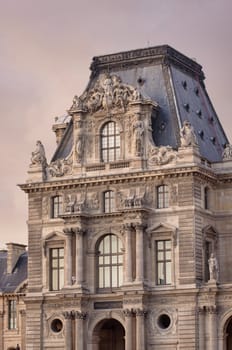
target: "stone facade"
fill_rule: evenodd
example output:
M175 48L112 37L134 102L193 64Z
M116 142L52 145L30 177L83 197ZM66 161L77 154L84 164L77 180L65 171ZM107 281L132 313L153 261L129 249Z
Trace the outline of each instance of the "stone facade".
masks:
M56 349L75 350L102 350L107 349L146 350L194 350L227 350L231 348L232 326L232 273L230 267L232 234L231 230L232 160L227 139L205 90L203 73L200 65L167 46L132 51L113 55L95 57L91 66L92 74L87 88L80 97L75 96L66 118L57 119L53 128L57 138L57 148L51 162L47 163L43 145L39 140L32 155L27 182L19 186L28 194L29 211L28 226L28 292L25 300L27 312L26 335L26 350Z

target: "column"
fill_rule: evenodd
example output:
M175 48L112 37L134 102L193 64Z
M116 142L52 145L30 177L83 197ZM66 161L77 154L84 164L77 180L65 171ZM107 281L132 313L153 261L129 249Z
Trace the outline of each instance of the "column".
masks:
M70 312L64 312L63 314L65 318L65 350L72 350L72 313Z
M216 318L217 313L216 306L214 305L212 306L210 306L206 309L208 309L208 323L209 335L208 350L217 350L217 316Z
M26 331L26 310L20 310L21 320L21 345L20 349L23 350L27 349L26 348L25 344L26 342L25 343Z
M128 223L124 225L125 236L126 248L125 274L125 283L131 283L132 281L132 235L132 225L129 223Z
M125 350L134 350L133 347L133 334L132 323L133 311L128 309L123 310L125 317L125 328L126 326L125 333L126 334L125 341Z
M198 331L199 337L199 350L205 350L205 308L203 307L199 307L198 310L198 318L199 324L198 322L199 327Z
M143 232L144 226L141 224L136 224L136 267L136 281L142 283L144 279L144 251Z
M76 236L76 284L81 287L83 283L83 238L84 230L77 228L76 230L75 228Z
M136 312L136 350L145 349L145 342L144 325L144 320L146 313L146 311L141 309L136 309L135 314Z
M67 238L66 241L65 261L65 286L71 286L72 284L72 233L73 235L72 229L64 229L64 232Z
M77 311L75 313L75 333L76 337L75 346L75 350L84 350L84 325L83 323L86 317L86 313Z

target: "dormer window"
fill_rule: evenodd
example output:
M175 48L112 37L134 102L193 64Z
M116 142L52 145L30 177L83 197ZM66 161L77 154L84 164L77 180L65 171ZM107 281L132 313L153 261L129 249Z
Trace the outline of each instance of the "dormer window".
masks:
M110 162L118 160L120 157L120 132L118 127L116 123L111 121L105 124L104 125L101 132L101 160L104 162Z

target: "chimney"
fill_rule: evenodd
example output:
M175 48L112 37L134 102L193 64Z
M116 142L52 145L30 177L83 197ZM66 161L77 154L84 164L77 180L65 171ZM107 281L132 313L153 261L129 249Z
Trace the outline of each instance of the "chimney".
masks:
M8 243L6 244L8 253L7 254L7 273L12 273L13 270L17 262L19 257L26 251L26 245L14 243Z

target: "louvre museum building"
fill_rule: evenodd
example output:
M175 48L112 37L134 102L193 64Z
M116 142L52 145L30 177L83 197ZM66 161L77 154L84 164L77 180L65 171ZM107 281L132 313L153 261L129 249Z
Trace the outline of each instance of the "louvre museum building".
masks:
M67 114L56 118L53 126L56 142L52 159L48 162L43 143L35 140L26 182L19 187L28 194L28 268L27 285L23 298L24 307L22 333L18 343L21 350L232 350L232 342L232 149L205 88L202 66L167 45L94 57L90 67L91 74L87 87L80 96L71 97ZM5 312L0 323L7 325L9 313ZM11 291L11 301L18 294Z

